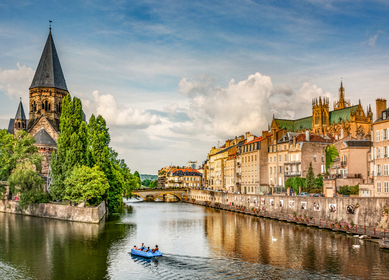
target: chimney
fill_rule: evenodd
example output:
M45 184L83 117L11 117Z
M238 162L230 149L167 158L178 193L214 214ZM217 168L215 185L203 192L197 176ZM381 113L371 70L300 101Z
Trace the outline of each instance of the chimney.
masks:
M376 115L375 119L379 119L378 118L382 112L383 111L387 108L386 105L386 99L382 98L377 98L376 101Z
M305 134L306 138L306 141L310 141L310 137L309 130L306 130Z
M262 137L265 138L268 136L268 131L266 130L264 131L262 131Z

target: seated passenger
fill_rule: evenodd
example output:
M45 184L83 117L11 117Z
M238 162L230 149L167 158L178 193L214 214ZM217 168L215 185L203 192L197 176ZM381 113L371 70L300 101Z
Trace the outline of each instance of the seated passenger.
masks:
M146 252L150 252L151 251L150 248L149 246L148 249L144 251Z
M133 249L135 250L139 250L135 244Z
M156 246L152 251L152 253L154 253L159 250L158 245L154 245Z
M144 243L142 243L142 247L141 245L140 249L142 252L146 247L145 248Z

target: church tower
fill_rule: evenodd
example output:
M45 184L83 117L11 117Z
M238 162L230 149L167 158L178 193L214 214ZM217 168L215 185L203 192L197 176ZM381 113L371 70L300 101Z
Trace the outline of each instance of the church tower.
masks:
M339 99L337 103L335 100L334 105L334 110L338 110L343 109L349 107L350 107L350 102L344 99L344 97L345 89L343 88L342 79L341 80L341 84L339 90Z
M14 119L14 129L13 131L15 136L20 130L26 130L27 128L26 123L27 125L27 122L21 98L20 97L20 102L18 107L17 112Z
M329 125L329 99L324 97L323 98L319 97L319 99L315 98L312 102L312 128L314 133L324 134L326 131L326 129Z
M69 93L66 84L57 52L55 47L50 27L49 34L41 57L39 63L29 90L29 129L33 127L39 120L44 115L56 131L59 131L59 124L62 107L62 99Z

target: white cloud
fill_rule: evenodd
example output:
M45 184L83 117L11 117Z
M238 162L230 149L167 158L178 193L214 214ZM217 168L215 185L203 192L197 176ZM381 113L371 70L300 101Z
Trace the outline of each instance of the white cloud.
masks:
M159 124L161 122L158 116L136 109L119 105L117 101L113 95L109 94L104 95L100 95L99 91L94 91L93 94L94 100L93 102L88 99L82 98L83 105L87 113L98 115L102 115L105 119L109 125L123 126L139 128L145 128L151 125Z
M31 67L21 66L17 62L17 69L6 70L0 69L0 91L4 91L6 95L8 95L11 99L14 97L23 97L24 100L28 100L29 94L28 89L30 85L34 75L35 71L30 68Z
M198 79L191 79L183 78L179 84L179 92L189 98L189 102L187 106L187 114L192 119L192 123L184 123L177 125L173 125L169 128L172 132L182 134L205 134L223 138L224 139L238 135L248 131L260 135L262 130L267 129L267 124L271 122L273 113L278 118L299 118L311 115L311 100L321 95L332 99L333 95L328 92L324 94L322 89L310 83L304 83L300 89L295 92L289 85L274 86L270 77L260 73L256 73L237 83L232 79L226 88L213 86L213 78L202 76Z

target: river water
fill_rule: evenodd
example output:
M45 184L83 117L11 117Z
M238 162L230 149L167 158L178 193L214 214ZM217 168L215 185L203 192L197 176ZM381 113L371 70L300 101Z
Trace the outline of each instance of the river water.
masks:
M109 216L99 225L72 222L0 213L0 279L192 279L336 279L389 279L389 253L378 249L378 244L362 240L340 233L260 218L183 203L149 203L143 202L129 204L122 209L122 213ZM165 256L151 260L131 256L129 252L134 245L139 245L143 242L152 247L157 243ZM357 249L354 245L361 245Z

